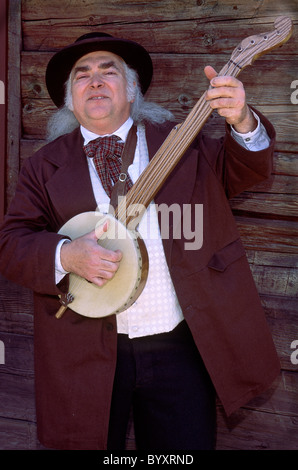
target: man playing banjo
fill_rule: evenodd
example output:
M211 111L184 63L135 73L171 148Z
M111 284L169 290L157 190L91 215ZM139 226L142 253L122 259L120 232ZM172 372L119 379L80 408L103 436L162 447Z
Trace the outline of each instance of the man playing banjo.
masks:
M36 400L38 436L44 446L57 449L124 449L128 421L132 409L137 449L186 450L213 449L215 437L215 401L217 396L228 415L268 388L279 373L279 362L238 232L227 200L268 177L271 170L275 131L266 118L248 106L242 82L231 76L220 76L208 65L204 71L211 84L205 98L209 105L226 119L226 135L217 140L198 134L155 196L139 225L140 233L149 224L154 237L144 236L149 263L148 278L136 300L116 314L104 315L77 313L68 305L60 319L55 318L61 299L69 293L69 279L73 273L101 291L117 278L125 254L119 249L109 249L97 241L109 227L103 224L73 239L60 230L68 221L80 214L108 206L120 174L125 174L126 190L133 191L134 185L175 125L171 113L143 99L152 79L152 63L149 53L139 44L100 33L92 33L83 36L54 55L47 66L46 82L50 96L59 109L50 127L61 134L25 161L21 171L15 197L11 204L0 233L1 271L7 278L34 290L34 325ZM168 231L168 237L162 237L156 206L163 204L181 207L181 225L188 210L193 216L198 203L203 207L203 243L199 249L185 249L186 238L174 236L175 226ZM130 129L135 129L136 141L127 174L121 173L122 157ZM116 297L118 289L114 288L109 298ZM99 296L95 303L104 310Z

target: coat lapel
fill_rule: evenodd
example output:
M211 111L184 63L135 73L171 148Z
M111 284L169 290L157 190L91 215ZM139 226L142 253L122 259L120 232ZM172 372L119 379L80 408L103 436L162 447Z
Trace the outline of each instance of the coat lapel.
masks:
M50 179L46 182L46 188L57 213L58 220L61 220L61 225L74 216L82 212L91 211L96 210L96 203L93 192L86 157L83 148L83 140L79 129L77 129L62 140L59 149L55 149L55 145L47 158L51 163L57 166L57 169Z

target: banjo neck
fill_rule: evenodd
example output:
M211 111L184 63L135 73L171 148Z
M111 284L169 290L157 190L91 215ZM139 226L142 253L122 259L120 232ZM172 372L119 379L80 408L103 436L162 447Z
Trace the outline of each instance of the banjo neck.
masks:
M206 90L188 115L184 122L175 126L133 186L121 200L115 210L115 217L125 225L136 225L135 222L141 216L182 157L197 135L213 111L205 98ZM291 19L286 17L278 17L275 22L273 31L247 37L234 50L229 60L219 73L220 76L230 76L237 77L242 70L247 66L252 64L257 58L286 42L291 36L293 27Z

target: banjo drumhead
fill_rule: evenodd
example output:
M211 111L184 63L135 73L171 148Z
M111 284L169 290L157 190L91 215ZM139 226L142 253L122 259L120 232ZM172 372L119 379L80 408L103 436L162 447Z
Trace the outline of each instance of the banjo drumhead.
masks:
M102 214L98 212L87 212L78 215L69 220L59 231L59 234L63 234L68 236L72 239L77 238L95 229L100 225L103 225L108 219L108 230L99 238L98 243L105 248L111 250L115 250L119 249L123 255L118 269L114 277L101 287L97 286L70 272L69 285L69 292L73 295L74 299L67 307L84 316L97 318L106 316L123 311L133 304L142 289L147 274L143 269L147 263L144 254L144 243L135 232L130 231L121 223L110 214Z

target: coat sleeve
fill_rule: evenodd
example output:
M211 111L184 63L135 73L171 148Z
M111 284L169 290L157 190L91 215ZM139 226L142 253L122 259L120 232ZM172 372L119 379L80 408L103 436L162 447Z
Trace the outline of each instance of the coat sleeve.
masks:
M8 279L39 293L53 295L61 294L61 290L55 285L55 253L57 244L62 237L56 233L50 206L50 202L46 200L46 192L40 180L36 175L35 168L30 158L24 164L21 170L15 196L11 204L0 231L0 272Z
M232 136L227 125L226 128L226 134L220 145L218 141L207 138L203 136L200 144L200 153L204 155L213 170L221 180L228 198L231 198L237 195L269 177L272 170L272 163L275 141L275 130L271 124L261 113L254 109L267 131L270 141L269 147L260 151L250 151L238 144Z

